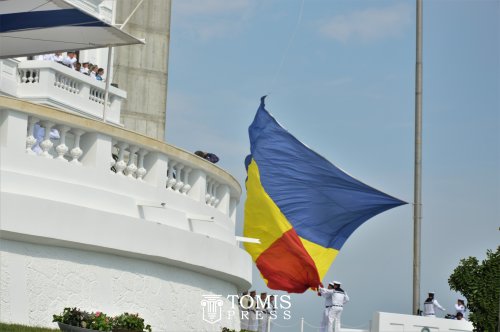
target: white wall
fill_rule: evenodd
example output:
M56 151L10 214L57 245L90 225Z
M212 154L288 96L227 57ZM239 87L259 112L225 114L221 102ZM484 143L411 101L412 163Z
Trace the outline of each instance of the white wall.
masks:
M239 329L239 323L235 320L229 320L223 315L222 321L212 325L202 321L202 309L200 302L205 294L236 294L236 287L228 282L222 281L212 277L171 266L113 255L45 245L32 244L2 239L0 243L0 300L0 321L55 327L55 323L51 323L53 314L59 314L65 306L76 307L89 311L101 311L112 314L118 314L125 311L139 313L152 327L154 331L220 331L222 326ZM226 302L222 308L230 308L230 304Z
M442 332L447 331L464 332L472 331L473 327L471 323L462 321L440 318L435 318L411 315L397 314L392 313L376 312L373 316L371 332L388 332L392 331L397 332L425 332L428 328L428 332Z

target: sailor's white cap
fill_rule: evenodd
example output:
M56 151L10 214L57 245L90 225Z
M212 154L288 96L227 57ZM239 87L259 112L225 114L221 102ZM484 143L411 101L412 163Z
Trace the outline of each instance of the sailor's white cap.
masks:
M341 282L337 281L333 281L329 283L329 285L333 285L332 286L336 284L340 286L341 284Z

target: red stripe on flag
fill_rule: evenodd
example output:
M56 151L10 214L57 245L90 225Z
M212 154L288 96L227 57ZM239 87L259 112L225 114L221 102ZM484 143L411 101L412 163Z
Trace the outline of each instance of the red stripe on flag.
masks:
M291 229L286 232L258 257L256 264L261 273L267 280L267 286L272 289L284 290L293 293L303 293L309 288L316 288L320 282L319 275L315 263L307 252L294 229Z

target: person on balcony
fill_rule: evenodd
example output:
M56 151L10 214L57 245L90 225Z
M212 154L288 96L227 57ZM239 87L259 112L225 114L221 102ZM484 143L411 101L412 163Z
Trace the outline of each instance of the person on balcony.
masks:
M35 153L39 154L43 152L42 148L40 147L40 143L44 141L45 133L45 128L41 126L37 123L36 125L35 123L34 131L33 135L36 140L36 142L32 149ZM53 143L61 138L58 130L56 128L52 128L49 135L49 138Z
M212 153L209 153L201 151L195 151L195 153L194 154L215 164L216 163L219 161L219 157Z
M71 69L75 69L75 65L77 61L76 53L73 51L68 51L65 57L63 57L62 63L67 66L71 68Z
M244 291L246 292L243 292L239 299L240 315L240 326L241 330L248 330L249 318L249 309L251 305L250 299L249 298L248 291Z
M428 297L424 303L424 316L431 317L435 317L435 309L438 308L443 311L445 311L445 308L441 306L435 298L434 296L435 296L434 292L428 292Z
M258 332L267 332L267 329L268 321L270 318L270 304L268 301L266 292L260 294L260 297L261 301L257 303L258 321Z
M90 71L90 77L94 78L95 80L96 78L96 77L98 70L98 66L96 65L92 65Z
M63 58L64 58L61 52L58 52L54 53L54 54L51 59L52 61L57 62L62 64L63 62Z
M82 63L82 65L80 69L80 72L86 75L89 75L90 74L89 69L89 62L86 62Z
M258 322L256 312L257 308L256 291L254 290L250 292L251 301L250 299L251 304L249 310L248 330L250 331L257 332L258 328Z
M95 80L102 81L103 81L104 70L103 68L99 68L97 72L95 78L97 79Z

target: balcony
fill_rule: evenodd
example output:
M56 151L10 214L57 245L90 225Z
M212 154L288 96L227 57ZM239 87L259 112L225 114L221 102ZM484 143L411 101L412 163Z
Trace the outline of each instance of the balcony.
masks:
M105 83L84 75L58 63L47 61L20 61L13 59L0 60L0 94L11 96L41 104L57 107L72 113L95 119L103 119L105 93ZM126 92L110 85L108 107L106 114L106 121L116 124L120 124L120 115L121 103L126 97Z
M0 172L1 238L10 240L109 253L177 266L229 281L240 289L248 288L251 278L250 257L237 246L235 235L236 208L241 194L240 184L227 172L199 157L175 147L114 125L68 113L55 108L0 95ZM39 144L40 150L37 154L32 149L37 140L33 135L36 125L45 129L45 136ZM50 133L53 128L58 129L59 139L50 139Z

